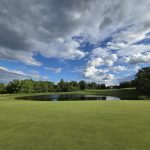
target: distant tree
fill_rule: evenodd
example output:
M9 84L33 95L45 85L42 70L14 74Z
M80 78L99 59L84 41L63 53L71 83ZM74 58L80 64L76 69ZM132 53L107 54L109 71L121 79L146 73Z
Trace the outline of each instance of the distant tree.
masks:
M33 87L34 83L34 81L30 79L28 79L20 81L20 86L19 93L33 93L34 91Z
M2 83L0 83L0 94L5 93L5 85Z
M21 86L21 81L19 80L14 80L10 82L6 87L6 92L9 93L19 93Z
M57 90L61 92L68 92L69 90L69 83L64 81L62 78L59 83L57 85Z
M35 82L34 83L33 87L34 89L34 93L42 93L43 92L42 85L42 81L37 81Z
M83 80L79 82L80 91L81 90L85 90L86 89L86 85L87 85L85 81L84 82Z
M125 82L121 82L119 86L121 88L129 88L133 87L133 86L131 81L127 81Z
M69 91L78 91L80 88L79 89L79 85L76 81L72 81L68 83L69 85Z
M138 90L143 93L146 94L150 94L150 67L147 67L140 69L136 75L136 79L135 80L137 84L137 90Z
M97 84L97 89L101 89L101 84Z
M98 87L98 86L95 82L91 82L87 84L87 88L90 89L97 89Z
M44 81L48 87L48 92L52 92L56 91L55 86L56 85L52 82L46 81Z
M52 92L55 91L55 86L53 82L43 81L38 81L34 82L34 86L33 86L35 94L36 93L48 92Z
M55 91L55 86L53 82L45 81L34 81L30 79L25 79L27 80L14 80L7 85L6 88L6 92L9 93L35 93L50 92Z
M105 84L101 84L101 89L106 89L107 88Z
M86 83L86 82L82 80L79 83L75 81L66 82L62 78L58 84L54 84L53 82L45 81L35 81L31 79L26 79L24 80L14 80L9 83L6 87L2 84L0 84L0 93L2 93L3 89L5 89L5 93L39 93L50 92L57 91L64 92L75 91L89 89L105 89L107 88L105 84L98 84L94 82Z
M63 79L62 79L58 82L57 86L57 90L60 91L62 91L63 92L65 87L65 83Z

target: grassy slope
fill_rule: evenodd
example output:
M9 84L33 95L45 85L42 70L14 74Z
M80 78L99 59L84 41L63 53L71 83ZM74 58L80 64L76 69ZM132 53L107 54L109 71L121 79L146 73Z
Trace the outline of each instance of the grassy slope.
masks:
M134 98L139 96L140 94L133 88L130 88L126 89L113 89L97 90L87 90L83 91L67 92L57 92L57 94L97 94L105 96L105 95L108 96L124 97L129 97L133 98L132 97ZM40 93L24 94L7 94L3 95L3 100L6 95L7 99L8 97L13 98L18 97L22 97L28 95L26 96L31 95L43 95L50 94L54 94L54 92L50 93Z
M59 102L46 102L24 101L14 100L15 95L0 95L0 150L69 150L129 150L149 150L150 144L150 101L91 101Z
M98 90L90 90L92 91L87 90L87 92L89 92L97 94L109 96L124 97L135 97L139 96L139 93L133 88L127 88L125 89L112 89Z

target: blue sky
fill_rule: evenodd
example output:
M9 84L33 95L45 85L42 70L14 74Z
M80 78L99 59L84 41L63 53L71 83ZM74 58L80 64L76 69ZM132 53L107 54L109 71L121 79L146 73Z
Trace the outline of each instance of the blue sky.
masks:
M79 1L73 0L56 0L44 1L40 0L36 2L32 0L21 1L17 0L7 1L0 0L0 82L8 83L10 81L14 79L22 79L47 80L57 82L62 78L67 81L73 80L80 81L80 80L93 81L99 83L104 83L108 85L113 85L125 81L132 80L139 69L142 67L150 66L150 0L139 1L141 0L107 0L83 0Z

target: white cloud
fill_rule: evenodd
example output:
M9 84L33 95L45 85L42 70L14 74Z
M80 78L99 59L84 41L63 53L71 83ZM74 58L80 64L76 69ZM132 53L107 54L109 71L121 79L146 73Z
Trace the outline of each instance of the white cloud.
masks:
M114 68L116 70L125 71L125 67L122 66L132 64L134 67L137 64L150 62L149 53L150 49L150 45L140 44L135 44L149 37L150 29L150 10L149 12L150 1L148 0L98 0L55 0L47 1L39 0L36 2L32 0L21 1L17 0L9 1L4 1L0 0L0 59L23 62L23 64L40 66L43 64L35 59L36 53L48 58L54 58L71 60L80 59L86 56L87 52L80 49L82 42L89 42L90 44L94 44L98 47L89 52L90 58L87 63L86 67L84 71L85 76L99 81L104 80L108 75L113 82L116 78L108 74L108 69ZM73 37L81 37L83 39L79 41L74 39ZM105 74L101 76L101 71ZM102 69L99 67L105 67ZM120 67L116 66L120 65Z
M94 68L96 67L91 66L89 67L87 67L84 72L84 76L87 78L92 78L93 77L98 73L98 69Z
M127 46L128 48L128 44L126 44L122 42L123 43L118 43L108 42L107 45L107 49L117 50L126 48Z
M132 56L127 56L122 58L122 61L130 64L137 64L150 62L150 52L147 52L143 54L139 53L130 55Z
M122 72L124 73L123 77L125 81L127 75L128 77L128 72L131 70L132 78L138 69L137 64L144 63L149 63L150 61L149 57L150 45L145 45L144 43L136 44L139 42L149 37L148 33L150 32L150 13L148 7L150 1L146 0L142 1L133 0L129 0L123 1L116 0L114 1L108 1L103 14L101 17L99 26L100 34L96 34L95 41L99 47L92 50L91 57L87 64L86 68L84 72L85 76L92 80L96 80L101 83L105 81L102 75L98 75L98 70L103 70L105 76L112 75L108 83L118 83L122 77L118 77L115 73L119 74ZM100 41L103 45L101 48ZM107 38L111 38L107 42ZM97 43L97 38L100 42ZM110 70L106 72L105 70ZM113 74L115 76L113 79Z
M109 55L103 58L104 59L104 63L109 66L113 66L114 64L118 59L118 58L116 54L109 54Z
M11 70L5 67L0 66L0 82L5 83L7 83L15 79L21 79L19 80L28 79L41 80L45 80L49 78L43 76L43 77L41 76L37 73L28 74L23 72L19 70Z
M37 61L37 60L33 58L33 53L29 52L19 51L13 51L9 49L0 48L0 59L5 60L15 61L19 61L24 63L28 65L41 66L42 64L42 63Z
M101 47L97 48L94 48L92 51L92 57L105 57L109 55L110 53L110 51L109 50L105 48L99 48Z
M69 59L80 59L84 57L86 53L85 53L78 49L80 45L79 43L74 40L70 39L65 40L61 38L59 38L55 41L54 41L48 45L47 49L44 49L46 50L41 49L41 54L46 57L50 58L54 58Z
M124 66L115 66L109 69L115 72L126 71L128 68Z
M99 58L94 58L89 61L88 64L90 66L95 67L100 66L104 64L104 60L102 58L98 57Z
M100 57L96 57L92 56L91 60L88 61L88 66L98 67L103 65L112 66L118 59L117 55L115 54L108 54L110 55Z
M59 67L59 68L46 67L45 68L45 69L50 71L54 73L60 73L62 70L63 69Z
M149 8L150 0L144 0L143 1L137 0L113 0L115 1L110 0L106 1L102 0L83 0L79 1L73 0L64 0L60 1L58 0L44 1L40 0L36 2L36 4L34 0L28 0L24 1L14 0L13 2L1 1L0 4L1 8L0 15L1 15L0 20L1 39L0 46L0 58L19 61L23 62L27 64L36 65L42 65L33 58L35 53L39 53L46 57L50 58L73 59L79 59L84 57L86 53L79 49L79 43L72 39L73 36L83 36L85 40L95 43L104 39L109 36L113 33L113 38L112 42L117 44L125 42L129 44L133 43L145 38L147 33L150 31L149 28L150 15ZM6 53L17 53L17 56L12 55L3 54ZM112 65L112 62L108 61L108 65ZM27 57L22 58L22 55ZM29 60L24 58L29 57ZM120 45L120 49L121 47L124 45Z
M130 56L135 54L135 55L140 53L144 53L150 51L150 45L146 45L143 44L139 45L130 45L123 49L118 50L116 53L117 55L122 57L123 56Z

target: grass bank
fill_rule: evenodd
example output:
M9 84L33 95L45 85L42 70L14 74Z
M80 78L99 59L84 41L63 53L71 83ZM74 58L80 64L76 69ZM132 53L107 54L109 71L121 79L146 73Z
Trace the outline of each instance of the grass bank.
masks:
M135 100L140 96L141 96L141 94L137 92L134 88L129 88L125 89L112 89L96 90L87 90L83 91L67 92L59 92L43 93L39 93L23 94L5 94L1 95L4 97L2 99L5 100L3 99L7 100L10 99L14 99L18 97L20 97L32 95L40 95L53 94L57 94L55 93L60 94L96 94L104 96L113 96L123 98L131 98ZM0 99L1 100L1 96Z

